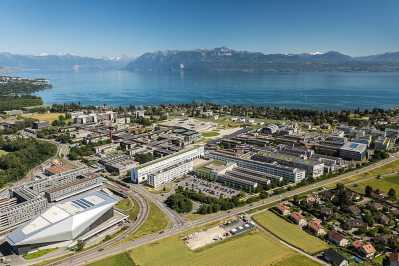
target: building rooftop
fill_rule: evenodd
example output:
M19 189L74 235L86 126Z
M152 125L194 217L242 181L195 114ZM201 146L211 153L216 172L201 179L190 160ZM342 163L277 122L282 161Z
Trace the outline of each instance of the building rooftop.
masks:
M117 200L104 192L100 191L95 191L80 198L76 198L72 200L53 205L44 212L25 225L17 229L8 235L7 240L10 244L17 245L21 245L34 243L42 241L47 243L46 239L51 239L62 233L63 236L59 236L60 241L65 240L65 234L73 240L74 230L78 230L81 226L94 218L97 213L110 208L117 203Z
M343 150L358 152L362 153L363 151L364 153L367 149L367 145L365 144L352 142L348 142L344 144L343 144L340 149Z

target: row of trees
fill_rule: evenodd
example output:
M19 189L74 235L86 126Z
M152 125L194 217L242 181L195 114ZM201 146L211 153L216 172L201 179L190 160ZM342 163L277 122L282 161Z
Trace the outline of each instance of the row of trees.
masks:
M369 185L368 184L365 188L365 195L368 197L372 197L373 195L374 194L378 195L380 194L380 190L378 189L375 190ZM390 188L387 193L387 195L388 199L392 201L396 201L397 198L396 191L394 188Z
M191 211L193 207L192 202L187 196L179 192L173 194L167 198L167 199L165 202L167 206L175 210L179 213L186 213Z
M56 146L53 144L32 139L26 139L22 138L12 139L0 137L0 148L8 153L0 157L0 188L7 183L18 180L26 175L29 170L55 155L57 150Z

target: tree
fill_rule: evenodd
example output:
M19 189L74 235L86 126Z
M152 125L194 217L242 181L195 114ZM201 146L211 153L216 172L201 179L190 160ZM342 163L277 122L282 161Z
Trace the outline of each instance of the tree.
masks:
M365 195L368 197L370 197L373 191L373 188L371 186L367 185L365 188Z
M387 194L390 200L396 200L396 192L394 188L390 188Z

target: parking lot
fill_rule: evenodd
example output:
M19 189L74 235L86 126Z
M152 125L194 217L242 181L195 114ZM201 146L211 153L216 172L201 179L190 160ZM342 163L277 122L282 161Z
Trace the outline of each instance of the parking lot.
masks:
M241 192L240 191L221 185L220 183L207 181L202 179L191 176L183 180L178 183L178 186L182 186L184 188L194 189L195 190L214 197L218 197L222 196L226 198L230 198L239 194Z

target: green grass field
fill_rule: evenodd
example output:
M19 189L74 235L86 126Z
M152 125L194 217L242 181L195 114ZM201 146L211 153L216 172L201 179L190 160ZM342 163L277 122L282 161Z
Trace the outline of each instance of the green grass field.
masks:
M109 257L103 260L102 260L89 264L89 266L134 266L136 265L131 258L128 253L122 253L117 255Z
M147 219L144 223L137 231L127 237L128 240L133 240L141 237L145 235L155 233L160 231L164 229L168 226L169 222L167 217L164 214L154 203L150 202L149 203L149 211L150 211L149 215Z
M174 236L157 242L134 249L131 253L132 258L138 265L153 266L163 265L164 266L183 266L188 265L197 266L216 265L220 266L263 265L319 265L282 245L273 239L260 232L253 231L220 243L206 247L198 251L191 251L178 236Z
M379 175L385 175L393 173L399 172L399 160L395 160L397 161L394 161L381 167L379 167L371 171L366 172L358 175L356 175L347 179L346 179L344 183L348 183L352 182L366 178L372 177L376 177Z
M52 252L56 250L58 248L51 248L47 249L43 249L30 253L24 254L23 257L24 259L29 260L35 259L43 256Z
M127 215L129 215L129 219L131 220L135 220L139 212L139 207L137 203L133 199L127 198L118 202L116 206L115 207L120 210ZM132 203L133 201L133 205Z
M0 150L0 157L4 156L4 155L8 154L8 152L3 150Z
M215 137L219 135L219 132L217 131L207 131L209 132L205 132L201 133L203 137L208 138Z
M253 217L256 222L267 230L271 232L275 235L283 240L304 251L310 254L315 254L319 252L328 248L327 243L305 232L299 228L299 226L290 223L279 217L275 214L269 211L265 211L255 215Z
M349 185L349 188L357 192L364 194L365 192L365 188L367 185L371 186L374 190L378 189L385 194L389 191L390 188L394 188L398 193L399 191L399 176L396 175L394 176L383 177L379 179L377 178L373 178L355 183Z

